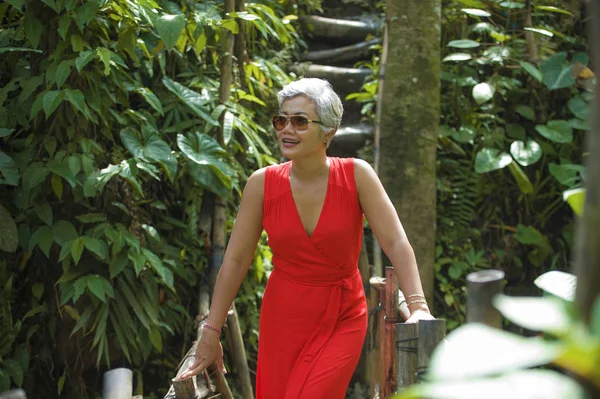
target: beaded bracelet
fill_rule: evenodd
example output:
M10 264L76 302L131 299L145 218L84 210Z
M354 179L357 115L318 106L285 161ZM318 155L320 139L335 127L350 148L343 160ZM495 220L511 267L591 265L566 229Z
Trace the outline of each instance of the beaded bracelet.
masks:
M211 325L207 323L205 323L203 324L203 328L204 328L214 331L221 334L222 330Z
M420 299L416 300L414 300L407 303L407 306L411 306L409 305L417 303L422 303L427 304L426 300Z

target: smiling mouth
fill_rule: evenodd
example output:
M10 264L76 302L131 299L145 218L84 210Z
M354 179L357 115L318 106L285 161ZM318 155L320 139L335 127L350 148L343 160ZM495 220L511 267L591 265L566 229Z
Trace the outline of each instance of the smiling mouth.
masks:
M297 144L301 141L288 139L283 139L282 142L288 144Z

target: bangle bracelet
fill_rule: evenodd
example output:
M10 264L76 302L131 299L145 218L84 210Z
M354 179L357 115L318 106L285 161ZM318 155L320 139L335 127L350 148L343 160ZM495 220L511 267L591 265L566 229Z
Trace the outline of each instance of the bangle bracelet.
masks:
M406 299L408 299L412 297L417 297L425 299L425 296L420 294L413 294L406 297Z
M222 331L222 330L211 325L207 323L204 323L202 327L206 329L208 329L216 332L220 334Z
M410 306L411 304L420 303L427 304L427 302L426 301L422 299L417 299L419 300L414 300L407 303L407 306Z

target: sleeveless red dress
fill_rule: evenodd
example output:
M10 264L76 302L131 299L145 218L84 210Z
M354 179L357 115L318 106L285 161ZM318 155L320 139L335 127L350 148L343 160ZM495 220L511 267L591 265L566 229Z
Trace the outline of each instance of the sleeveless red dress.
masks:
M309 237L304 229L293 198L289 179L291 162L268 167L265 176L263 222L273 254L274 269L269 278L262 302L256 387L258 399L343 399L359 359L367 328L367 309L363 286L357 265L362 242L363 214L359 204L354 175L354 159L329 158L330 164L328 185L324 204L313 234Z

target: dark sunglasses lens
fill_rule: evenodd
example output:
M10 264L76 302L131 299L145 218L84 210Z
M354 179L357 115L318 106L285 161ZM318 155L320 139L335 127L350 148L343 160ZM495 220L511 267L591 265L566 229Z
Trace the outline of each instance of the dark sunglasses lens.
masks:
M307 118L303 116L293 116L290 118L292 125L296 128L298 128L303 129L307 127L309 122Z
M275 116L274 118L273 116L272 123L273 127L277 130L280 130L284 128L286 124L286 118L282 116Z

